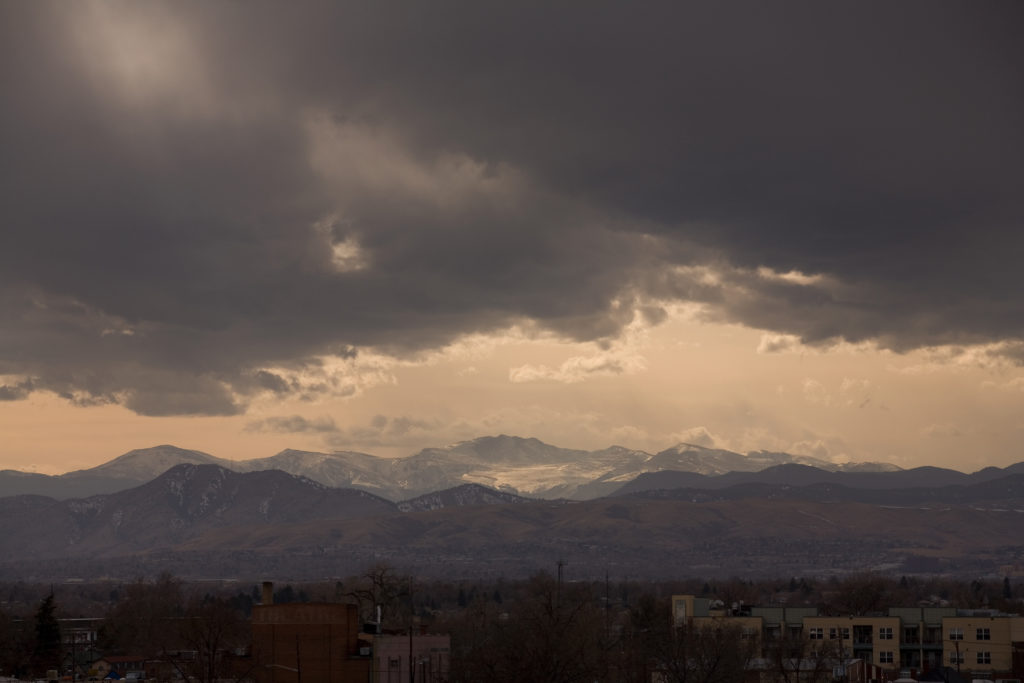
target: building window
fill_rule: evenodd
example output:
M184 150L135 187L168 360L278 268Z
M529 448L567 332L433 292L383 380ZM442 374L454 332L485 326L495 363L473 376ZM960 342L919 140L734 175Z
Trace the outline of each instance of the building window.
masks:
M890 627L879 627L879 640L893 640L893 629Z
M814 640L822 640L824 637L824 633L823 628L817 627L813 627L809 629L809 639Z
M675 601L674 608L674 618L676 626L680 626L687 620L687 603L683 600Z
M990 640L990 628L977 628L976 631L976 639L980 641L981 640Z
M894 653L891 651L880 651L879 654L879 664L892 664L894 661Z
M840 636L842 640L850 640L850 631L848 627L841 627L840 630Z
M991 664L991 653L987 651L978 651L977 654L977 658L976 660L978 664Z
M964 657L963 653L951 652L949 658L950 664L960 664L964 663Z
M949 632L949 640L963 640L963 628L951 628Z
M759 630L754 628L748 627L743 627L741 631L741 638L746 640L751 639L755 639Z

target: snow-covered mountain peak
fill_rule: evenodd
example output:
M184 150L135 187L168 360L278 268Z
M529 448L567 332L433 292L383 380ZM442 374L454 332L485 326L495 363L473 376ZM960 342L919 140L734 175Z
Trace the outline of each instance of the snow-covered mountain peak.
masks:
M717 450L707 447L686 442L681 442L661 452L673 451L677 453L706 452L711 452Z
M158 476L174 466L185 463L190 464L214 464L222 466L230 466L229 462L200 451L180 448L172 445L160 445L155 447L132 450L108 462L94 468L69 473L64 477L100 476L129 479L137 481L148 481Z
M471 483L534 497L587 499L606 495L643 474L667 471L716 476L732 472L756 472L781 465L814 467L825 471L869 472L892 471L898 467L874 463L849 463L841 465L810 456L760 450L744 454L687 442L678 443L655 454L618 445L594 451L558 447L536 439L498 434L422 450L406 457L387 458L351 451L321 452L287 449L269 457L233 461L219 459L202 452L166 445L132 451L97 467L43 480L54 486L32 488L21 478L0 481L15 493L40 493L65 497L117 491L133 483L149 482L177 464L216 465L239 473L279 470L334 488L357 488L395 501Z

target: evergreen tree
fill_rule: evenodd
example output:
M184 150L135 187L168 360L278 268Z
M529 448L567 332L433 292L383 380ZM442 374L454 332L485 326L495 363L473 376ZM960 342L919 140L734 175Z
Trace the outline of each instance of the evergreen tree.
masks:
M7 676L13 675L17 677L28 676L34 647L33 636L24 626L22 620L14 618L0 609L0 670Z
M286 604L296 602L297 598L294 588L289 583L281 589L275 592L273 597L275 604Z
M59 668L61 649L61 643L60 626L55 615L56 604L52 591L42 602L37 610L35 618L35 645L33 653L34 666L39 670Z

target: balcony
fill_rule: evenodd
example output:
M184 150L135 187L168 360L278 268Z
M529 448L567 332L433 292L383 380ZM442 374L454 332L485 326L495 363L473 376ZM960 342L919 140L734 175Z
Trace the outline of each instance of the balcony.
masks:
M943 646L943 635L941 626L934 627L928 627L925 631L922 646L923 649L930 649L941 650Z
M854 649L871 649L873 645L873 628L869 626L853 626L852 642Z

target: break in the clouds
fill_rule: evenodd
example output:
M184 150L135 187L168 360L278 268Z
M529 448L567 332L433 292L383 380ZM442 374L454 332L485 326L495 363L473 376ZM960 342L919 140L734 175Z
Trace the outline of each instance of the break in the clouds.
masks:
M762 350L862 340L901 352L924 346L986 344L1018 363L1023 336L1024 94L1020 85L1022 5L1008 2L787 3L479 3L424 3L8 3L0 9L4 105L0 110L0 375L21 378L0 387L2 400L46 389L81 404L118 403L145 415L239 413L258 394L357 393L361 384L329 369L367 352L399 358L514 326L577 341L610 342L638 319L657 325L666 305L696 303L705 319L767 330ZM630 371L609 358L600 364L521 368L515 379Z

